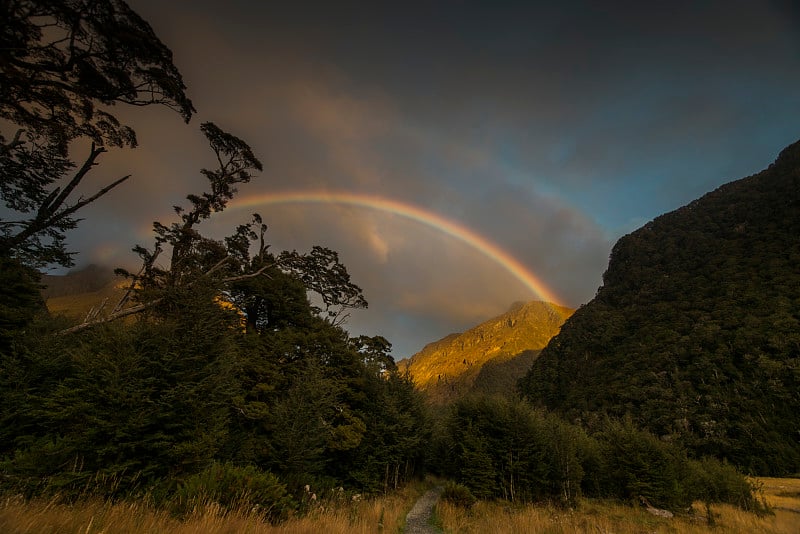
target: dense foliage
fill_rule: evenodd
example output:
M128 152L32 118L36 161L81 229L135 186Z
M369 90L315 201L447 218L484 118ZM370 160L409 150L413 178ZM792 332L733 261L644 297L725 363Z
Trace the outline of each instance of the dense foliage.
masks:
M762 173L724 186L685 207L657 219L619 241L613 249L603 285L591 302L577 311L541 355L519 386L524 394L535 403L591 425L600 415L631 416L637 424L664 438L679 440L698 456L711 455L725 459L753 473L782 475L800 472L800 318L800 143L783 150L776 163Z
M342 485L361 492L375 492L397 487L420 469L426 429L421 401L409 378L399 373L390 355L391 344L381 336L352 338L337 324L342 310L367 303L334 252L317 246L308 256L296 252L272 255L264 241L265 227L258 216L221 241L206 238L197 230L201 222L223 208L235 192L234 185L250 180L250 170L260 166L242 141L207 124L203 128L221 164L218 171L204 171L211 190L189 197L189 209L176 208L180 221L169 225L156 222L154 248L135 247L143 262L139 274L120 272L132 280L128 290L111 313L64 329L29 298L31 283L16 291L18 308L32 310L24 319L4 327L5 350L0 355L0 421L3 487L28 494L51 492L72 495L89 490L116 496L147 492L160 497L181 496L177 489L200 485L215 462L232 466L223 472L238 476L234 468L255 469L277 476L291 493L307 485L333 487ZM167 268L154 262L166 246L172 252ZM315 291L328 308L324 310L311 304L308 294ZM258 241L257 254L251 255L252 241ZM21 285L25 268L17 264Z
M447 499L460 504L469 504L475 498L502 498L517 502L546 501L573 505L581 495L592 497L613 498L675 510L684 509L697 499L708 503L727 502L755 512L763 512L763 505L753 497L752 487L734 467L714 459L690 460L683 448L676 444L662 441L650 433L639 430L629 421L604 420L598 432L590 435L582 428L567 423L555 415L533 409L528 403L501 398L473 397L460 400L453 405L446 419L445 430L441 438L439 464L447 476L459 482L447 488Z
M390 343L379 336L352 338L340 326L349 308L366 307L366 301L334 251L316 246L309 254L268 252L264 225L258 215L221 241L203 236L199 226L228 203L262 166L246 142L208 122L201 125L219 168L202 170L208 190L187 196L188 206L175 208L176 222L155 222L153 247L135 246L143 264L137 273L118 271L131 282L119 302L73 326L49 316L39 295L37 266L72 263L64 244L64 232L76 225L72 214L122 181L117 181L88 198L70 201L70 195L108 147L136 146L135 132L112 116L109 106L163 104L178 111L187 122L194 111L169 51L141 18L120 0L43 2L18 0L2 4L4 27L0 52L0 121L11 133L0 133L0 196L17 219L0 222L1 301L0 321L0 488L29 495L58 492L62 496L96 493L115 496L148 493L158 499L198 500L204 490L214 500L233 499L221 486L248 480L250 494L265 510L285 506L284 495L309 485L344 486L365 493L395 488L420 470L426 425L420 399L410 380L395 368ZM93 146L80 168L68 158L71 145L89 140Z
M410 380L397 371L389 354L390 346L382 337L350 339L346 332L315 314L298 279L274 268L270 276L251 280L248 295L282 303L284 307L271 312L270 328L245 329L238 311L218 305L216 288L210 283L196 283L189 289L161 290L158 304L128 323L113 322L68 335L57 335L55 322L45 317L9 350L2 353L0 380L2 487L27 494L58 492L65 496L90 490L116 496L150 492L167 497L217 461L276 474L289 490L296 492L306 484L316 487L344 486L360 492L381 492L400 485L420 469L426 429L421 401Z

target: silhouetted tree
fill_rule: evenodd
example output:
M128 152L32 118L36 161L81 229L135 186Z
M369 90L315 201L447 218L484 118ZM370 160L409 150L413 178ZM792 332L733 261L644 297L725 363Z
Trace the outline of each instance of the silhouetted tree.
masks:
M187 123L194 111L179 72L173 64L171 51L159 40L148 24L120 0L67 0L57 1L7 0L0 3L0 17L3 21L0 43L0 195L6 207L20 216L16 219L0 220L0 256L14 256L27 264L38 266L54 263L68 266L73 263L64 243L65 231L76 227L75 213L127 179L119 178L89 197L72 198L75 190L107 147L136 147L136 134L109 111L116 102L139 106L160 104L176 110ZM70 143L78 139L91 139L91 149L80 167L69 158Z

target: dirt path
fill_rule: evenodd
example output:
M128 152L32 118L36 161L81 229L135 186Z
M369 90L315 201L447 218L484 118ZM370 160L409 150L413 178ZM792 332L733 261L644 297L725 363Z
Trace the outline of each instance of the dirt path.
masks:
M441 532L430 524L432 515L433 509L443 490L443 487L439 486L428 491L420 497L406 516L406 524L404 534L435 534Z

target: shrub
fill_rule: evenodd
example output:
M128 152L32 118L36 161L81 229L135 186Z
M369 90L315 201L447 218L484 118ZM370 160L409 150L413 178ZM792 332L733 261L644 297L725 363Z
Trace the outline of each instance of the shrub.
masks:
M632 501L644 497L655 506L673 509L689 506L694 499L685 486L689 468L685 451L675 444L659 440L656 436L636 428L629 419L623 422L609 421L604 431L597 436L601 446L603 461L601 480L603 492L606 496Z
M705 458L690 462L690 475L688 484L695 499L708 503L725 503L734 505L742 509L761 515L769 512L769 507L755 496L756 487L732 465L714 458Z
M584 470L583 463L591 464L593 442L581 428L563 421L552 415L537 411L523 401L477 396L463 399L453 405L446 424L450 445L445 466L446 474L465 486L479 499L503 498L514 502L555 501L570 506L580 494Z
M446 485L441 496L441 499L455 506L466 508L470 507L478 500L466 486L452 482L446 483Z
M215 462L203 471L188 477L180 484L176 493L175 507L178 512L186 513L212 501L227 509L244 508L252 509L256 507L272 521L284 517L291 503L285 487L276 476L271 473L260 470L253 466L240 467L227 463L219 463Z

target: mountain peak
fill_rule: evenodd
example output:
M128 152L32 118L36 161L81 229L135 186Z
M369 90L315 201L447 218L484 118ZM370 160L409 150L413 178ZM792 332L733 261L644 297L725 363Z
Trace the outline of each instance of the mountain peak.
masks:
M797 141L782 150L775 162L772 166L780 168L796 168L800 167L800 140Z
M559 330L561 326L574 310L545 302L514 302L507 312L486 321L460 334L451 334L440 340L429 344L411 358L399 363L409 369L417 387L429 393L429 397L435 402L445 401L471 388L485 365L490 362L507 362L522 356L530 357L542 349ZM527 369L527 364L516 376L509 379L511 386Z
M42 282L45 288L42 293L45 299L57 297L69 296L98 291L112 283L116 279L112 268L90 263L88 266L70 270L66 275L42 275Z

